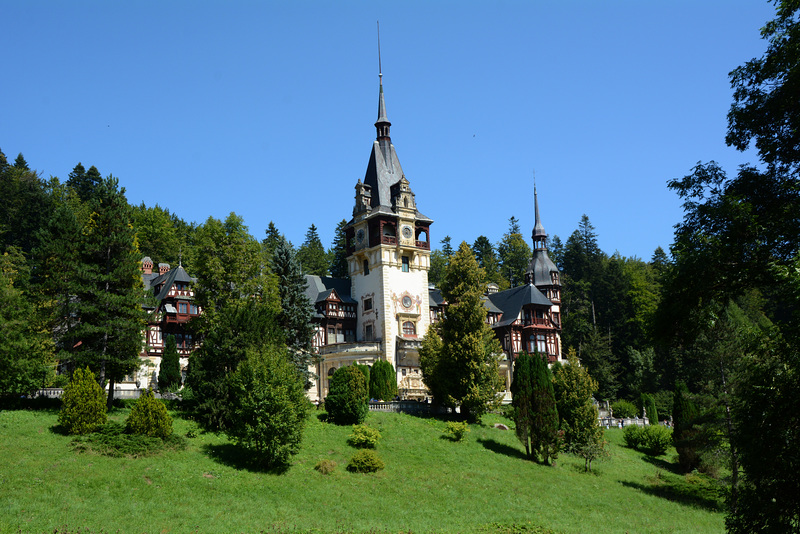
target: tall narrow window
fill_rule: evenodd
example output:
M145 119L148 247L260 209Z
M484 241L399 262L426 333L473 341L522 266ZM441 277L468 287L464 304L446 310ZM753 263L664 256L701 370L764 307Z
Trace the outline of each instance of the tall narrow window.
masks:
M369 263L367 259L363 260L363 267L364 275L369 275Z
M372 341L374 336L373 333L373 325L369 324L365 326L365 340L368 341Z
M402 259L402 272L409 272L409 257L407 256L403 256Z

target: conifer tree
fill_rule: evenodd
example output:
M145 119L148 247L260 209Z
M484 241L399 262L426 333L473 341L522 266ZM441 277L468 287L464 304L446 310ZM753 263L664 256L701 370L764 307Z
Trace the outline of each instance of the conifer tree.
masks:
M347 222L343 219L337 225L333 242L331 248L328 253L330 266L329 267L330 276L336 278L349 278L349 268L347 260L347 242L345 229Z
M285 238L281 237L275 249L272 260L272 269L279 281L280 312L278 316L278 323L283 330L291 358L300 374L303 378L306 390L310 388L313 375L309 368L312 363L312 343L315 330L312 320L314 311L311 302L305 294L307 283L300 269L300 265L294 252Z
M393 365L389 362L385 360L377 360L371 369L369 385L370 398L387 401L392 399L398 394L397 379Z
M593 395L597 390L597 383L589 374L586 368L581 366L574 349L570 349L567 356L567 364L555 364L552 370L554 391L561 429L564 433L564 443L567 450L573 452L588 445L602 443L602 430L598 424L598 410L593 401Z
M140 367L139 354L142 344L141 336L145 317L141 307L142 289L134 229L130 223L130 208L116 178L110 176L101 182L90 201L91 215L84 228L80 258L85 283L76 297L76 310L80 321L75 328L75 335L81 345L72 354L74 362L81 367L87 365L98 369L98 381L102 384L109 380L108 404L113 403L114 383Z
M531 369L532 411L533 416L531 428L531 449L538 458L545 464L549 464L557 459L560 446L559 421L553 386L552 375L543 357L535 353L531 358L532 362Z
M179 387L181 382L180 365L180 359L177 347L176 339L174 335L168 335L166 338L164 351L162 357L158 378L158 386L161 391L165 391L170 389Z
M420 363L426 385L431 389L437 402L447 406L460 406L462 416L469 419L478 420L497 399L497 393L501 385L498 370L498 358L502 351L491 328L486 321L486 311L482 299L485 288L485 279L468 244L464 241L450 261L442 287L442 294L449 304L444 319L431 328L424 339L420 357Z
M316 227L313 223L309 228L306 234L305 240L297 252L297 258L300 264L303 274L308 274L320 276L326 276L328 273L328 262L327 255L321 241Z
M266 236L262 242L267 261L270 261L277 245L282 236L273 221L270 221L266 232Z
M524 276L530 262L532 253L530 247L521 234L519 224L516 218L512 216L509 220L509 230L504 236L497 248L501 266L501 272L504 278L509 282L511 287L516 287L522 284L524 280Z
M334 373L330 381L329 393L325 399L325 408L332 422L341 425L353 425L362 423L366 417L369 409L368 404L368 392L367 383L362 372L353 365L339 368Z
M526 456L532 460L531 443L531 435L533 418L532 362L531 357L526 351L519 354L514 364L511 388L513 412L516 435L525 448Z

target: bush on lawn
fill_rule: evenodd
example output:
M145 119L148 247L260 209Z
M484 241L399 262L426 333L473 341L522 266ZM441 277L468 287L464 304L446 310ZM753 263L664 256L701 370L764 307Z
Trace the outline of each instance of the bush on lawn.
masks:
M106 394L96 381L93 373L86 366L86 370L76 369L69 383L64 389L62 397L62 407L58 417L58 422L68 434L87 434L93 432L99 427L106 423L107 416L106 407Z

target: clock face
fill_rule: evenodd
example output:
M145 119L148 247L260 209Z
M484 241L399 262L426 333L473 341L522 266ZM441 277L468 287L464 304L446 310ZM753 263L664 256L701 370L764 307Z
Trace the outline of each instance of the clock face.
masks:
M406 239L411 238L412 234L412 230L410 226L404 226L402 229L402 233L403 237L408 238Z
M357 231L356 238L359 243L363 242L365 233L363 229L360 229Z
M412 300L410 296L407 295L402 298L402 305L407 309L411 308L412 304Z

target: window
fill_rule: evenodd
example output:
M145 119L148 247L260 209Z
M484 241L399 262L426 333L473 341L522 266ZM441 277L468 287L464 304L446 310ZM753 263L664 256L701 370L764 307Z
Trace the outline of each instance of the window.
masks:
M403 256L402 259L402 272L409 272L409 257L407 256Z
M365 299L364 304L364 311L368 311L372 310L373 304L372 306L373 303L371 298L367 298L369 299Z
M404 336L415 336L416 334L416 330L415 323L411 321L407 321L403 323L402 327Z
M369 263L367 259L363 260L363 267L364 275L369 275Z
M547 354L546 338L545 334L537 334L536 338L536 342L537 350L540 354Z
M184 314L188 313L188 304L184 302L180 302L182 303L179 303L179 313Z
M368 341L373 341L373 325L369 324L365 326L365 340Z
M195 304L190 304L190 314L193 315L198 315L198 306Z

